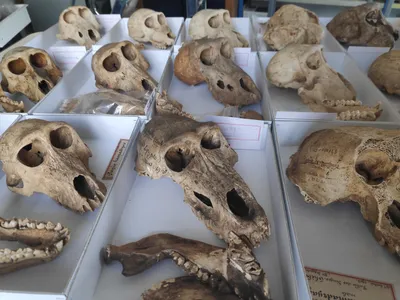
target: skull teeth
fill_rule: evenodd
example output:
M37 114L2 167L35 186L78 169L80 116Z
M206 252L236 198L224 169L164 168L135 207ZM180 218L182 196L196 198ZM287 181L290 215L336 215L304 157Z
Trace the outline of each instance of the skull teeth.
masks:
M373 121L376 120L376 116L374 112L368 111L362 111L356 110L358 111L350 111L342 112L338 114L337 119L346 121L349 120L369 120Z
M27 219L17 219L13 219L8 221L4 221L0 223L0 227L7 229L15 229L19 230L32 229L47 230L60 231L64 229L64 227L59 223L56 225L50 222L47 223L34 221Z
M201 268L194 263L188 260L187 260L181 255L179 253L173 252L172 255L173 259L177 265L183 268L187 273L195 275L201 280L205 282L207 282L210 277L210 273L201 269Z

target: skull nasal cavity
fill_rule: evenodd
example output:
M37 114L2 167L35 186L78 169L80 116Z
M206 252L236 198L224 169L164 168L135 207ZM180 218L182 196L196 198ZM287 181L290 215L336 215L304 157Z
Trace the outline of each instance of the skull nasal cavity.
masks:
M42 68L46 67L47 63L47 61L46 56L42 53L35 53L37 54L30 55L30 61L31 65L32 65L38 68Z
M240 197L236 190L234 189L233 189L227 193L227 199L228 205L232 213L240 217L248 217L249 215L249 209L246 204L242 197Z
M321 65L321 56L319 52L315 52L308 57L306 61L307 66L311 69L314 70L318 69Z
M214 131L208 131L203 137L201 141L201 145L202 147L210 150L215 149L217 149L221 147L220 137L218 133Z
M216 54L214 49L213 48L209 48L204 50L203 50L200 55L200 59L203 64L206 65L210 66L214 64L216 60L217 55Z
M400 204L398 201L394 200L393 200L392 204L388 207L388 215L390 219L396 227L400 229Z
M43 80L38 83L38 88L41 90L43 94L47 94L50 90L50 88L48 84L45 80Z
M26 68L26 65L23 59L19 58L18 59L11 61L8 64L8 69L14 74L19 75L25 72Z
M35 142L34 141L35 144L32 143L25 146L19 151L17 156L19 161L23 164L29 167L36 167L43 163L44 151L39 143Z
M121 64L116 54L115 53L111 53L108 57L105 58L103 62L103 66L107 71L111 72L115 72L119 70L121 65Z
M50 140L52 145L57 148L61 149L65 149L69 148L72 144L73 139L72 138L71 130L67 127L64 126L50 132Z
M88 30L88 34L91 40L96 41L96 37L93 31L94 30L89 29L91 30Z
M207 197L199 193L195 192L194 193L194 194L201 202L210 207L213 207L211 200Z
M250 88L248 87L247 82L245 84L245 82L242 77L240 80L240 85L245 91L250 92L251 92Z
M191 149L178 147L177 146L173 146L166 152L165 157L165 161L168 167L172 170L176 172L180 172L184 170L189 164L194 157L194 153L191 153Z
M152 85L145 79L142 79L141 84L142 82L142 86L145 90L149 91L152 91L153 89Z
M76 177L75 177L73 181L74 187L77 192L83 197L87 198L88 199L93 199L94 201L94 194L92 190L86 180L84 176L80 175Z
M395 172L397 168L396 166L390 159L386 153L379 151L372 151L365 151L359 155L356 161L355 169L358 174L362 176L367 184L372 185L377 185L381 183L389 176Z
M218 80L217 82L217 86L222 89L226 88L225 87L224 82L222 80Z
M121 51L124 57L130 61L131 61L135 60L136 56L135 48L134 45L130 44L126 44L126 45L121 47Z

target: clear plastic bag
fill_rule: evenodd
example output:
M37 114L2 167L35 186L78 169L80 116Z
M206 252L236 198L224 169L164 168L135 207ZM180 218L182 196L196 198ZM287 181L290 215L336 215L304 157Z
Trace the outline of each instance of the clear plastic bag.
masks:
M148 92L129 92L124 94L111 90L104 89L106 90L100 90L95 92L82 95L75 98L64 100L60 108L60 113L89 114L101 114L124 115L145 115L145 105L152 95Z

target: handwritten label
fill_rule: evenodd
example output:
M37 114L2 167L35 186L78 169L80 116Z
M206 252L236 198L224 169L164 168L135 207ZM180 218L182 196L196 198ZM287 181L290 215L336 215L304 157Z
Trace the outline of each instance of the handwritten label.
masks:
M328 299L349 300L396 300L392 284L379 282L356 277L349 276L305 267L307 279L309 283L310 291L313 300L324 300Z
M102 179L105 180L112 180L114 177L115 173L118 168L120 164L125 150L128 144L129 140L125 139L121 139L118 144L116 148L108 166L104 174Z

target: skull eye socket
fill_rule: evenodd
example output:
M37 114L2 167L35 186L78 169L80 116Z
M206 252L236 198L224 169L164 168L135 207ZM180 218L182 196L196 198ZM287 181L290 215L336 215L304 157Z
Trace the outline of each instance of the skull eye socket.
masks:
M26 65L23 59L19 58L18 59L11 61L8 64L8 68L12 74L19 75L24 73L26 69Z
M29 144L25 146L18 152L17 157L20 162L26 166L31 167L36 167L43 163L44 159L45 151L44 153L44 148L38 141L34 141L34 142Z
M208 21L209 26L213 28L219 28L221 25L220 17L218 14L217 16L211 17Z
M91 11L89 9L85 8L79 8L78 11L80 16L85 19L91 19Z
M155 27L155 23L153 17L154 16L152 16L148 17L145 21L145 26L149 28L153 28Z
M163 14L159 14L157 17L158 21L161 25L165 25L166 24L166 20L164 15Z
M231 59L231 47L229 43L223 43L221 46L220 53L222 56L228 59Z
M307 67L313 70L317 70L321 65L321 57L319 53L320 52L315 52L309 56L306 61Z
M214 64L216 60L216 54L213 48L209 47L211 48L206 49L201 52L200 57L201 62L205 65L210 66Z
M386 153L378 151L365 151L358 156L355 166L355 169L358 174L362 176L365 182L370 185L377 185L382 183L383 181L397 170L397 166L395 166Z
M212 150L215 149L219 149L221 146L220 136L218 132L214 131L210 131L206 133L205 134L201 141L201 146L206 149Z
M136 59L136 53L133 45L131 44L126 44L125 46L121 46L121 51L123 55L127 60L132 61Z
M231 24L231 20L230 16L228 12L224 12L223 15L223 19L226 24Z
M394 200L393 200L392 204L388 207L387 215L386 215L393 224L391 225L393 225L400 229L400 204L398 201Z
M248 217L249 215L250 210L243 199L237 192L235 189L233 189L227 193L227 199L228 205L232 213L242 218Z
M176 172L180 172L184 170L189 164L194 157L195 156L192 152L190 148L186 148L177 146L172 146L166 153L164 158L168 168Z
M42 53L35 53L37 54L30 55L30 61L31 65L32 65L38 68L43 68L47 66L47 60L46 56Z
M50 132L50 138L51 144L55 147L59 149L65 149L69 148L72 144L73 140L71 132L69 128L64 126Z
M110 55L103 60L103 67L109 72L115 72L119 70L121 65L121 64L118 57L115 53L111 53Z
M63 17L64 21L69 24L74 23L75 23L76 19L76 15L71 11L69 11L65 13Z

